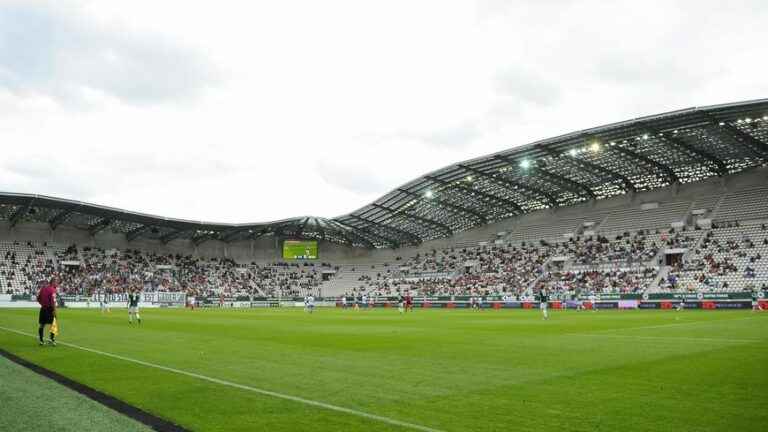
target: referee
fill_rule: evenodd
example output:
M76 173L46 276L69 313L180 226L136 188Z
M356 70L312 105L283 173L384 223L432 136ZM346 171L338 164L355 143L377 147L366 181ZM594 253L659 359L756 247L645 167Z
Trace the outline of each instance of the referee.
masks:
M56 316L56 302L55 300L57 285L55 278L51 278L49 283L41 288L37 296L37 300L40 305L40 308L38 321L39 325L38 332L40 345L44 345L45 343L43 335L45 325L52 325L53 321ZM52 346L56 346L55 339L55 335L49 331L50 343Z

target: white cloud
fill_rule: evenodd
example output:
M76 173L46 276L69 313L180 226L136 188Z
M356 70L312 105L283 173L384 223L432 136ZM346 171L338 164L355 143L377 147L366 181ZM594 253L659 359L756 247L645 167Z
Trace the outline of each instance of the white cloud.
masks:
M216 82L214 70L200 54L167 39L158 34L133 32L120 26L106 27L69 8L44 2L6 2L0 9L0 87L20 95L44 95L65 103L92 105L113 97L124 103L144 104L189 98Z
M738 2L721 11L719 2L597 2L401 1L357 2L353 1L217 2L80 0L61 2L0 2L0 67L0 190L56 195L172 217L236 222L272 220L301 215L334 216L352 211L403 183L442 166L566 132L672 109L763 97L768 93L768 82L756 71L765 70L766 9L761 2ZM20 10L27 10L26 21L17 19Z

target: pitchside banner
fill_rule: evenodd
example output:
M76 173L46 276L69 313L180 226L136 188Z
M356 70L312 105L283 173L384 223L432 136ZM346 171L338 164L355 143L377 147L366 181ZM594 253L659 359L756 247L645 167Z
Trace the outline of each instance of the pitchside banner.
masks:
M752 292L744 291L745 292L711 293L661 293L643 294L643 300L678 300L682 298L689 300L751 300L752 296Z
M638 294L634 293L620 294L598 294L599 301L639 300L650 301L676 300L684 299L692 301L715 300L751 300L753 294L750 290L740 292L719 292L697 293L652 293ZM768 298L768 293L759 291L758 295L761 299ZM587 296L579 296L580 299L587 300Z
M141 292L141 301L145 303L160 304L182 304L186 303L186 294L182 292ZM61 296L65 303L72 302L82 302L86 301L97 302L101 301L105 296L101 294L95 294L89 297L76 295L65 295ZM127 294L123 293L116 293L114 294L106 294L106 301L111 302L119 303L122 302L127 302Z
M751 309L751 302L745 301L703 301L701 302L686 302L684 308L687 309L706 309L710 310L717 309ZM643 302L639 304L639 309L673 309L680 302L664 301L660 301L658 302Z

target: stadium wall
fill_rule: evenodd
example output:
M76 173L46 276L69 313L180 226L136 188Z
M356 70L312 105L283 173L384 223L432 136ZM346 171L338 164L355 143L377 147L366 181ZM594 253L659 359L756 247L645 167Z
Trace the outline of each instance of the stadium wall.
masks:
M407 256L432 250L461 246L475 246L480 242L487 241L491 244L500 232L510 232L519 226L554 224L563 213L573 214L581 210L588 212L599 210L620 210L630 208L639 208L642 204L656 202L664 203L684 201L692 201L697 198L737 191L748 188L768 185L768 167L752 169L736 174L720 178L716 177L697 182L685 184L676 184L668 187L645 192L632 193L604 200L594 200L574 206L536 211L513 218L503 220L459 233L450 238L438 239L426 242L417 247L404 248L398 249L394 255ZM371 252L368 258L373 262L382 262L384 257L393 256L391 250L377 250Z
M180 239L173 240L165 244L157 240L145 239L138 239L128 242L124 235L105 231L92 237L87 231L70 226L63 225L52 231L47 223L21 223L11 229L8 222L0 222L0 241L25 241L57 243L65 245L76 244L81 247L86 246L108 249L136 249L160 253L187 254L204 257L229 257L239 262L268 262L281 261L282 249L279 240L271 236L264 237L253 240L228 243L212 240L196 245L190 240ZM344 261L364 258L371 253L367 249L320 241L320 254L319 261Z
M564 212L571 215L579 210L590 211L609 209L639 208L642 203L690 201L698 197L719 194L768 184L768 168L755 168L738 174L681 185L677 184L669 187L646 192L633 193L605 200L587 202L576 206L538 211L486 225L457 234L452 237L428 241L417 247L406 247L394 250L390 249L371 250L323 241L319 242L319 261L336 263L391 262L397 256L405 257L431 250L457 246L475 246L482 241L494 242L499 232L510 232L519 226L554 224ZM47 223L21 223L12 228L4 220L0 225L0 241L33 241L96 247L107 249L137 249L159 253L188 254L204 257L229 257L239 262L268 262L281 261L281 246L278 239L268 236L252 240L228 243L212 240L196 246L191 240L177 239L165 244L157 240L139 239L128 242L123 234L118 234L105 230L92 237L87 231L71 226L63 225L52 231Z

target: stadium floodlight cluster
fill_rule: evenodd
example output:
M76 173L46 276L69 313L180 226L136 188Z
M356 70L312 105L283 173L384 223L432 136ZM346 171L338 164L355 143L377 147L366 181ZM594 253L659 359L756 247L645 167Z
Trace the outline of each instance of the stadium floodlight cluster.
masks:
M7 220L12 227L21 221L46 222L54 229L64 223L86 229L93 235L105 229L125 234L129 241L141 238L155 239L166 243L175 239L188 239L197 244L210 240L229 242L246 240L268 235L299 238L312 238L370 248L397 247L449 236L474 227L542 209L568 206L588 201L661 188L678 183L690 183L717 176L724 176L768 164L768 99L687 109L649 116L575 132L452 165L422 176L386 194L377 200L349 214L333 218L307 216L265 223L227 224L171 219L45 196L7 193L0 194L0 221Z

